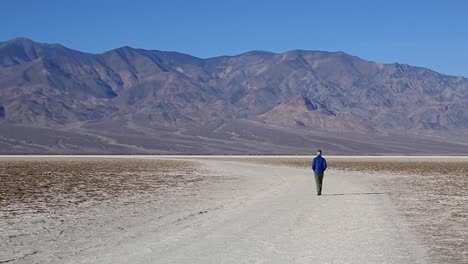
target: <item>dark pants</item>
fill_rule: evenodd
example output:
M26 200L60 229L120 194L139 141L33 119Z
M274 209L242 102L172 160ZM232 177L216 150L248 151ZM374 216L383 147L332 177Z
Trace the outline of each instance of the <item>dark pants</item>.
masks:
M322 173L314 173L315 177L317 192L317 194L321 194L322 188L322 184L324 175L323 171Z

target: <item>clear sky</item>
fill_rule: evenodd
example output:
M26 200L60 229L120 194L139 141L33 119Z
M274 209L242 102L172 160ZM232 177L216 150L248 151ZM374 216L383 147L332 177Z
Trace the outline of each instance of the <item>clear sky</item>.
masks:
M316 1L298 0L281 1L269 0L194 0L190 1L170 0L163 1L139 0L123 1L113 0L0 0L1 15L0 42L19 36L30 38L39 42L60 43L71 48L87 52L98 53L125 45L139 48L178 51L200 57L237 54L252 50L265 50L279 52L295 49L341 51L369 60L388 63L397 62L426 67L447 74L468 76L468 1L458 0L341 0Z

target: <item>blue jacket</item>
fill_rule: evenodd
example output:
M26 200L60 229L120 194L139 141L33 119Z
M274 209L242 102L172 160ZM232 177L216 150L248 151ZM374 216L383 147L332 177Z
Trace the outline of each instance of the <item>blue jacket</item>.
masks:
M327 168L327 163L325 159L320 154L319 156L315 157L312 162L312 168L315 173L323 173Z

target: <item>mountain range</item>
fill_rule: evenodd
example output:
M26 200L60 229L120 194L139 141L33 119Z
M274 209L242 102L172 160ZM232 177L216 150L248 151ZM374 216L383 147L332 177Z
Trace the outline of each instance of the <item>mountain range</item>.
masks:
M35 153L74 154L309 154L321 147L327 154L468 154L468 78L449 76L425 68L396 63L388 64L372 62L341 52L294 50L281 53L253 51L234 56L224 56L202 59L183 53L122 47L99 54L84 53L56 44L39 43L25 38L18 38L0 43L0 154Z

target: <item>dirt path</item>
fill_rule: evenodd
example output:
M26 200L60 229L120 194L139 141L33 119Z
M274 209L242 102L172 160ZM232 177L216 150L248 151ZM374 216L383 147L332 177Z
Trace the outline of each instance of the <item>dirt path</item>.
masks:
M98 248L76 257L66 263L264 263L427 263L425 249L410 232L405 222L394 207L384 190L374 190L361 174L329 171L324 181L324 195L319 197L315 195L313 178L309 170L225 161L200 160L214 175L241 177L249 186L235 193L230 191L211 201L209 210L199 212L156 231L151 230L111 247ZM202 207L197 201L193 201L198 210Z

